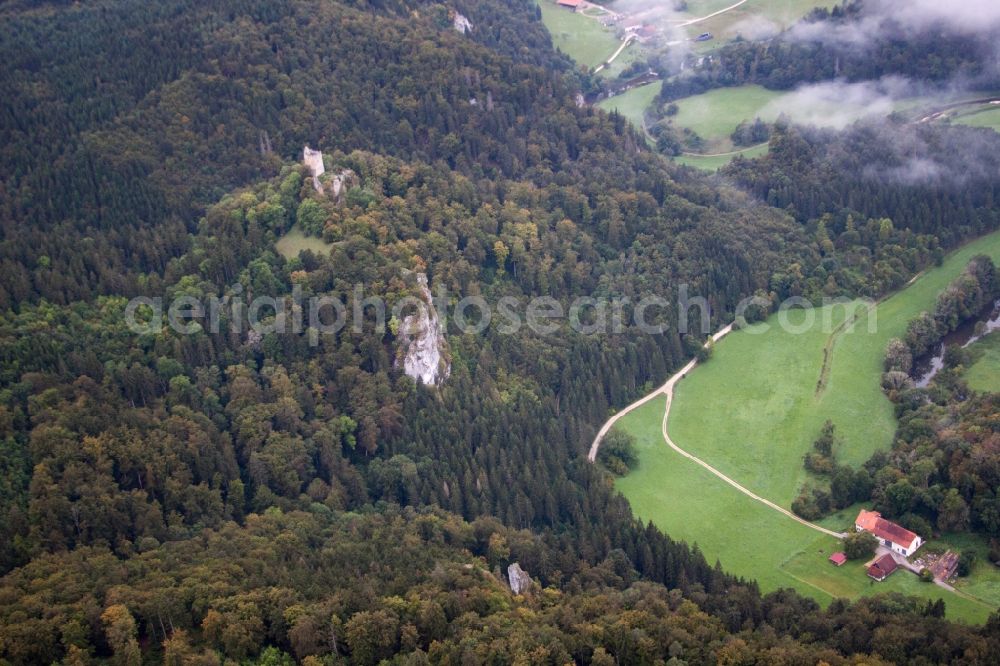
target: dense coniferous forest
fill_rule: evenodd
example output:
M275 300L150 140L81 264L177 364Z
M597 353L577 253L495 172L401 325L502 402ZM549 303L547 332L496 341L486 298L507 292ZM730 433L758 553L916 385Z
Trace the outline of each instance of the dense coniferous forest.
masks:
M753 160L737 157L723 172L769 204L787 210L802 222L824 221L827 233L845 247L857 243L861 220L888 219L888 223L877 222L877 234L888 235L899 224L914 232L933 235L947 248L996 228L1000 219L995 203L999 193L995 175L1000 167L997 155L998 138L995 132L981 129L945 127L892 121L863 120L841 132L776 124L767 156Z
M396 366L399 333L367 313L362 326L315 337L309 327L256 334L225 319L220 329L130 331L124 315L129 297L273 295L294 310L293 291L356 303L355 285L390 300L416 293L415 272L451 293L522 302L543 294L565 303L580 295L625 299L626 322L643 295L675 295L682 284L712 304L712 327L726 321L745 296L879 295L897 287L962 240L996 228L997 171L953 163L960 181L858 176L878 131L862 125L841 136L779 127L768 158L734 164L725 175L742 188L666 164L621 117L576 104L576 93L590 84L553 48L531 2L165 1L156 4L109 0L90 3L12 2L0 10L4 87L0 351L0 663L358 663L754 663L987 662L1000 646L999 619L979 628L947 623L941 606L890 596L820 607L789 591L762 596L754 583L729 576L695 549L635 520L605 471L584 459L590 440L607 414L685 363L709 330L680 334L676 308L657 312L666 332L650 336L629 325L610 335L505 333L494 323L478 336L450 328L451 376L438 388L415 383ZM935 159L960 143L978 144L976 159L995 167L998 141L974 130L921 127L919 137ZM353 174L342 197L317 193L299 159L305 143L326 152L327 171ZM280 255L274 242L294 226L331 243L329 254ZM513 596L504 576L515 561L534 579L528 593ZM451 27L456 8L475 25L467 35Z

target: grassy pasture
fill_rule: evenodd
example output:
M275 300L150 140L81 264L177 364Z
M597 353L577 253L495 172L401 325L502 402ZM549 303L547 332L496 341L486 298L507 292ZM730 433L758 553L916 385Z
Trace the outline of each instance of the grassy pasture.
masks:
M702 468L667 448L659 433L664 401L654 400L624 418L619 425L636 436L641 465L633 473L619 480L616 486L629 500L637 516L644 520L652 520L674 538L696 544L711 562L718 559L727 571L756 579L765 592L788 586L824 604L838 597L853 598L864 595L893 591L929 599L944 598L949 617L975 623L984 621L991 609L988 603L951 594L933 585L924 584L908 572L899 572L881 584L871 584L859 563L849 563L838 569L827 561L829 555L839 549L839 542L799 524L740 493ZM843 529L852 521L853 515L846 522L829 526ZM969 594L978 593L980 589L968 589Z
M538 4L542 14L542 20L552 37L554 45L577 62L591 69L599 65L614 53L620 44L613 30L605 27L597 20L555 5L551 0L539 0Z
M969 577L956 579L955 586L961 592L989 602L996 606L1000 606L1000 569L988 561L989 544L984 537L966 533L961 534L947 534L930 542L928 546L940 550L950 549L956 552L968 549L976 551L977 555L977 560Z
M766 152L766 146L756 146L738 151L729 137L742 121L750 121L758 117L767 122L773 122L783 113L795 123L842 126L870 113L888 113L894 110L916 109L933 102L928 98L915 98L893 102L887 100L877 108L865 106L815 94L815 88L807 92L791 91L787 92L773 91L756 85L743 86L717 89L677 101L678 113L672 118L675 125L695 131L705 142L704 155L688 155L676 160L703 169L714 170L728 163L737 151L748 157L756 157ZM990 121L988 115L980 120L984 124ZM973 119L980 116L964 116Z
M1000 332L994 331L971 345L968 349L972 355L972 360L964 376L970 387L975 390L986 392L1000 392Z
M871 112L903 111L913 114L943 101L927 97L917 97L893 101L878 109L854 105L835 99L822 99L806 93L770 91L755 84L737 87L718 89L677 101L679 110L673 121L678 125L693 130L706 141L705 156L690 155L674 158L679 162L712 171L726 164L733 158L735 149L729 137L739 123L759 117L771 123L782 113L798 123L841 126ZM1000 106L984 107L980 106L968 111L963 111L952 117L951 122L980 127L990 127L1000 132ZM766 146L755 146L738 152L748 157L755 157L766 153ZM983 96L990 94L983 92L966 95Z
M607 79L615 79L620 75L630 66L635 62L649 57L650 51L645 45L633 40L611 64L600 71L599 75ZM613 51L608 54L609 57Z
M754 119L770 103L782 96L781 92L769 90L757 85L745 85L737 87L715 89L706 93L685 98L677 102L678 112L672 119L675 124L692 130L712 145L732 150L732 145L729 141L729 137L741 121Z
M640 130L644 127L643 119L645 110L650 106L660 90L662 84L658 81L631 89L622 94L602 100L596 105L600 108L609 112L616 110Z
M661 83L655 82L629 90L620 95L600 101L596 106L608 112L616 110L638 128L644 128L643 120L645 111L650 107L659 92ZM757 157L766 153L768 148L766 144L762 144L745 149L718 155L681 155L673 158L676 162L705 170L714 171L728 163L737 154L741 154L749 158Z
M911 317L932 306L937 295L965 266L973 254L984 253L1000 260L1000 231L965 246L903 290L875 307L876 330L870 334L865 316L859 317L854 331L831 338L830 330L847 315L844 306L817 311L815 325L797 335L779 328L777 314L767 322L772 327L761 335L739 330L717 344L714 357L677 384L669 430L676 444L763 496L788 508L800 484L809 478L801 462L827 417L835 422L841 442L835 452L841 462L857 466L879 448L888 448L896 426L891 405L878 388L882 356L887 340L902 333ZM765 591L790 586L825 603L835 596L853 597L891 589L928 598L944 595L951 617L982 622L995 602L990 581L968 583L967 595L981 595L985 601L949 593L936 586L922 584L911 574L900 572L881 585L874 585L851 564L839 569L825 561L838 541L807 528L745 496L667 447L660 432L664 401L657 399L623 418L620 426L636 436L640 465L616 484L640 518L653 521L673 537L697 544L711 562L718 558L729 572L757 579ZM855 506L821 522L827 527L840 530L849 525L857 510ZM826 346L832 349L825 388L816 392ZM802 312L788 322L802 325Z
M992 105L992 106L981 108L972 112L958 115L953 120L954 123L966 125L974 127L981 127L990 128L996 131L1000 132L1000 106Z

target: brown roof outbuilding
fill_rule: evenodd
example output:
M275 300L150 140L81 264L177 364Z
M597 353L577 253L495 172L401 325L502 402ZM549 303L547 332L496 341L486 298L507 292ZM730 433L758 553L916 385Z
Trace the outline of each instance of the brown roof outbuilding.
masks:
M878 581L882 581L897 569L898 565L890 554L885 554L878 558L875 562L870 565L867 572L868 576Z

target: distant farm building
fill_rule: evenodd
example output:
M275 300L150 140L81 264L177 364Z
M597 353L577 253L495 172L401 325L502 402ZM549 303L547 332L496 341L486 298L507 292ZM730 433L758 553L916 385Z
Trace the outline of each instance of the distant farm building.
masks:
M929 568L930 568L935 578L941 580L946 580L955 575L957 569L959 556L949 549L945 554L932 563Z
M561 7L563 7L575 11L583 4L583 0L557 0L556 4Z
M891 554L884 554L873 562L868 568L867 575L877 581L881 582L890 575L898 568L896 563Z
M637 25L629 26L625 28L626 37L631 36L638 40L640 43L644 43L658 36L661 31L655 25L647 24L639 24Z
M842 566L847 560L845 553L841 552L835 552L828 558L830 562L837 566Z
M876 511L861 510L856 519L855 526L857 531L866 531L872 533L882 545L899 554L909 557L924 543L920 536L896 524L881 517L880 513Z

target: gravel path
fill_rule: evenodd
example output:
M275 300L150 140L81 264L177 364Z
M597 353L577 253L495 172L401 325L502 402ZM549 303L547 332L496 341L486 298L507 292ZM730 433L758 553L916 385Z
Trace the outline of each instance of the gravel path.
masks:
M620 418L658 396L665 395L666 399L661 428L662 435L666 443L679 454L703 467L717 477L751 498L805 526L835 538L843 538L846 534L830 530L805 520L786 509L765 498L761 497L701 459L679 447L669 436L667 425L670 410L672 405L674 388L677 382L696 366L696 361L692 360L679 371L669 378L665 384L624 408L609 419L601 428L593 442L588 455L588 460L594 463L602 439ZM734 325L730 324L712 336L714 341L718 341L731 332Z

